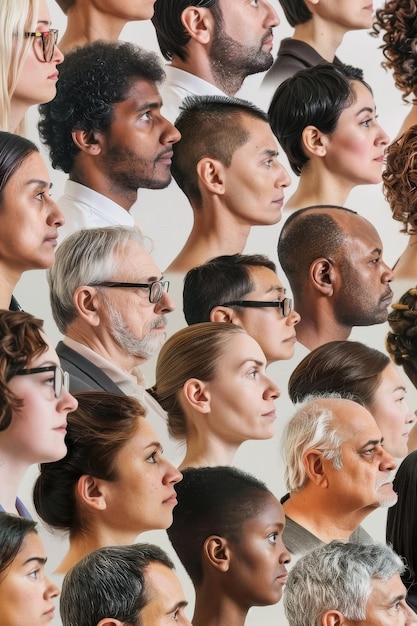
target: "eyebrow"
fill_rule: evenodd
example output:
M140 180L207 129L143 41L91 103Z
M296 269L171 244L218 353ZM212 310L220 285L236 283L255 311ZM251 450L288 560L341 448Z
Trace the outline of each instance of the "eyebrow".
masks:
M153 448L157 447L158 449L162 451L163 448L161 443L159 441L155 441L150 443L144 448L145 450L149 448Z
M184 608L188 606L188 602L184 600L182 600L175 604L172 608L168 610L166 614L168 615L168 614L172 613L181 608Z
M152 101L150 102L146 102L137 107L137 112L139 113L145 111L149 109L156 109L161 107L162 103L158 101Z
M23 565L26 565L32 562L33 561L37 562L41 565L45 565L47 561L47 558L40 557L34 556L36 557L31 557L24 562Z
M382 436L381 439L369 440L364 444L361 446L361 450L362 449L370 445L375 445L382 444L384 440L384 439Z
M262 152L263 155L268 156L276 157L280 155L279 154L278 150L266 149L265 148Z
M363 107L360 111L358 111L356 115L359 116L361 113L366 112L372 114L376 113L376 107L374 108L367 107Z
M26 182L26 184L27 186L32 185L42 185L43 187L51 189L53 185L52 181L48 183L48 182L41 179L31 179Z
M261 361L257 359L250 357L241 362L241 363L239 367L242 367L252 362L253 363L261 367L265 367L266 366L266 362L265 361Z
M37 25L44 25L49 27L51 25L51 21L43 20L38 20L37 23Z

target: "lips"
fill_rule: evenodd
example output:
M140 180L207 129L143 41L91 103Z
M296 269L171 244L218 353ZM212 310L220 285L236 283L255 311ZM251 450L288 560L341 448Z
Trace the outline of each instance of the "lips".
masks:
M171 504L176 505L177 503L177 495L175 491L173 491L171 495L162 502L165 504Z

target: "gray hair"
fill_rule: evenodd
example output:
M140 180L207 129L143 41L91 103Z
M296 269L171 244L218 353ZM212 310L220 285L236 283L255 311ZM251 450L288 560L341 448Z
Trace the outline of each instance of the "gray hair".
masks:
M324 613L331 609L340 611L346 619L356 621L365 619L367 602L371 591L372 579L387 580L397 574L401 575L405 569L403 561L391 548L383 544L358 544L333 541L310 551L296 562L289 573L283 599L285 612L290 626L319 626Z
M60 332L65 334L70 323L76 318L77 314L73 299L75 291L80 286L111 279L117 268L116 254L121 250L131 241L137 242L140 246L145 246L145 239L138 228L117 226L118 227L95 228L76 232L67 237L56 251L54 264L47 273L50 292L50 299L53 317Z
M346 440L346 436L341 434L334 426L335 414L329 407L323 405L321 400L344 399L351 399L336 393L328 393L319 395L309 396L296 412L288 423L283 434L282 448L285 464L285 478L287 489L292 492L302 489L306 485L307 475L303 460L304 454L308 449L313 448L320 450L323 454L323 458L332 462L333 467L338 470L344 469L340 447Z
M63 626L96 626L99 621L105 618L110 618L134 625L140 624L140 612L148 603L150 599L146 589L145 570L152 563L160 563L174 570L173 564L165 552L155 545L142 543L124 546L114 546L101 548L89 554L68 571L63 582L60 603L60 612Z

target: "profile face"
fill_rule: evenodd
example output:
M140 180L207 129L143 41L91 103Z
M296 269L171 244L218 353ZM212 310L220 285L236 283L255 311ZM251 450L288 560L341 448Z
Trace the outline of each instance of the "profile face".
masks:
M22 118L25 111L29 106L49 102L54 98L56 93L56 85L59 75L59 71L57 67L63 60L63 55L56 45L54 51L51 61L45 62L43 57L42 42L40 38L36 37L32 37L27 55L24 60L21 72L15 89L12 96L12 109L22 109ZM40 0L37 23L33 31L36 32L47 32L50 28L50 14L45 0Z
M26 535L21 548L16 557L1 575L0 584L0 594L1 620L2 626L23 626L27 624L34 626L47 626L53 623L55 609L52 599L60 594L58 587L49 580L44 571L46 558L44 548L40 539L35 532L31 532Z
M0 432L0 444L2 451L13 450L14 459L27 465L44 462L56 461L64 457L67 451L65 440L68 413L75 410L78 405L77 400L67 391L63 389L60 397L56 398L54 393L53 372L49 371L26 375L17 375L10 379L7 386L24 403L13 412L12 421L6 430ZM59 359L51 343L47 337L43 336L48 346L47 350L29 362L27 368L35 368L53 365L59 365Z
M116 478L112 481L101 481L105 494L107 523L116 531L136 534L153 529L164 529L171 525L173 508L177 503L175 488L175 484L182 479L182 474L162 455L162 447L154 430L146 418L139 417L135 434L125 443L116 456L114 468Z
M210 405L209 414L204 416L214 437L224 442L229 442L234 445L239 445L247 440L256 440L269 439L274 435L276 414L275 401L280 395L279 388L265 375L266 359L258 343L251 337L245 333L236 333L231 336L227 344L227 349L221 356L218 362L217 373L213 380L202 383L210 397Z
M337 415L334 425L339 435L346 440L340 447L343 465L342 469L334 468L331 461L322 459L328 483L329 497L339 497L342 493L341 506L347 511L363 511L366 515L379 506L391 506L396 503L397 497L392 485L393 471L396 467L396 463L393 457L382 446L382 435L374 419L367 409L357 403L347 400L331 400L327 405Z
M339 27L342 33L352 30L366 29L372 27L373 15L373 4L372 0L338 0L337 3L332 0L321 0L315 9L322 19L335 25L335 27Z
M25 159L6 184L0 202L0 263L15 275L19 276L23 271L33 269L44 269L49 267L53 264L58 235L58 229L65 221L62 213L50 196L50 179L44 160L38 152L32 152Z
M359 81L351 81L354 98L352 104L343 110L339 118L336 129L328 135L322 135L322 140L326 150L325 164L330 173L338 177L348 186L352 187L358 185L379 183L382 179L385 150L389 142L389 138L377 120L374 98L368 88Z
M412 424L415 420L415 416L410 410L406 401L406 388L404 382L397 369L393 364L389 364L382 372L380 376L380 383L375 393L373 402L367 407L374 418L384 438L384 448L395 457L402 458L408 454L408 434Z
M281 218L282 209L284 202L284 189L290 184L291 180L284 166L280 164L277 158L278 154L277 142L268 123L260 119L254 118L247 115L242 115L242 126L249 134L249 138L244 144L237 148L232 157L230 166L224 168L224 203L236 221L237 227L241 226L248 228L254 225L269 225L277 223Z
M288 317L284 317L282 308L246 308L235 309L235 315L239 322L246 332L258 342L266 357L268 363L283 359L290 359L293 355L296 342L296 325L300 320L300 316L294 309ZM282 300L285 296L285 290L278 276L269 268L262 266L250 268L251 280L255 288L243 297L244 300L267 301Z
M123 197L127 190L136 193L139 188L161 189L167 186L171 180L172 145L180 140L180 133L161 113L162 99L155 84L144 80L135 80L132 85L126 99L113 105L113 117L111 125L108 129L97 133L100 146L100 153L96 158L101 160L101 167L105 172L111 184Z
M231 560L229 575L230 581L228 586L234 588L234 593L243 606L260 606L274 604L281 599L283 588L287 580L287 571L286 566L290 561L290 556L282 540L282 535L285 525L285 516L281 503L271 494L265 494L264 499L258 508L257 512L242 524L238 540L230 542Z
M187 605L182 587L178 578L173 570L161 563L155 562L149 564L145 571L145 579L146 595L150 600L140 613L140 624L143 626L172 626L173 621L180 626L192 626L185 614L184 609Z
M406 589L399 574L394 574L391 579L385 580L374 578L370 580L370 592L366 606L365 615L365 619L357 621L346 620L348 626L372 626L377 624L379 626L405 626L408 624L416 623L416 616L405 601Z

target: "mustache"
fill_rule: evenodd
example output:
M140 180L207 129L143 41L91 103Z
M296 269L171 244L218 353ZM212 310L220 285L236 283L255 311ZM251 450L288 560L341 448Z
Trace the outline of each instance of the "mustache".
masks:
M393 474L389 473L391 474L387 477L381 478L376 484L376 489L380 488L381 487L386 484L392 484L393 478Z
M159 316L149 324L148 328L148 332L155 328L159 328L162 327L166 328L167 324L167 321L166 316L162 315L163 316Z

